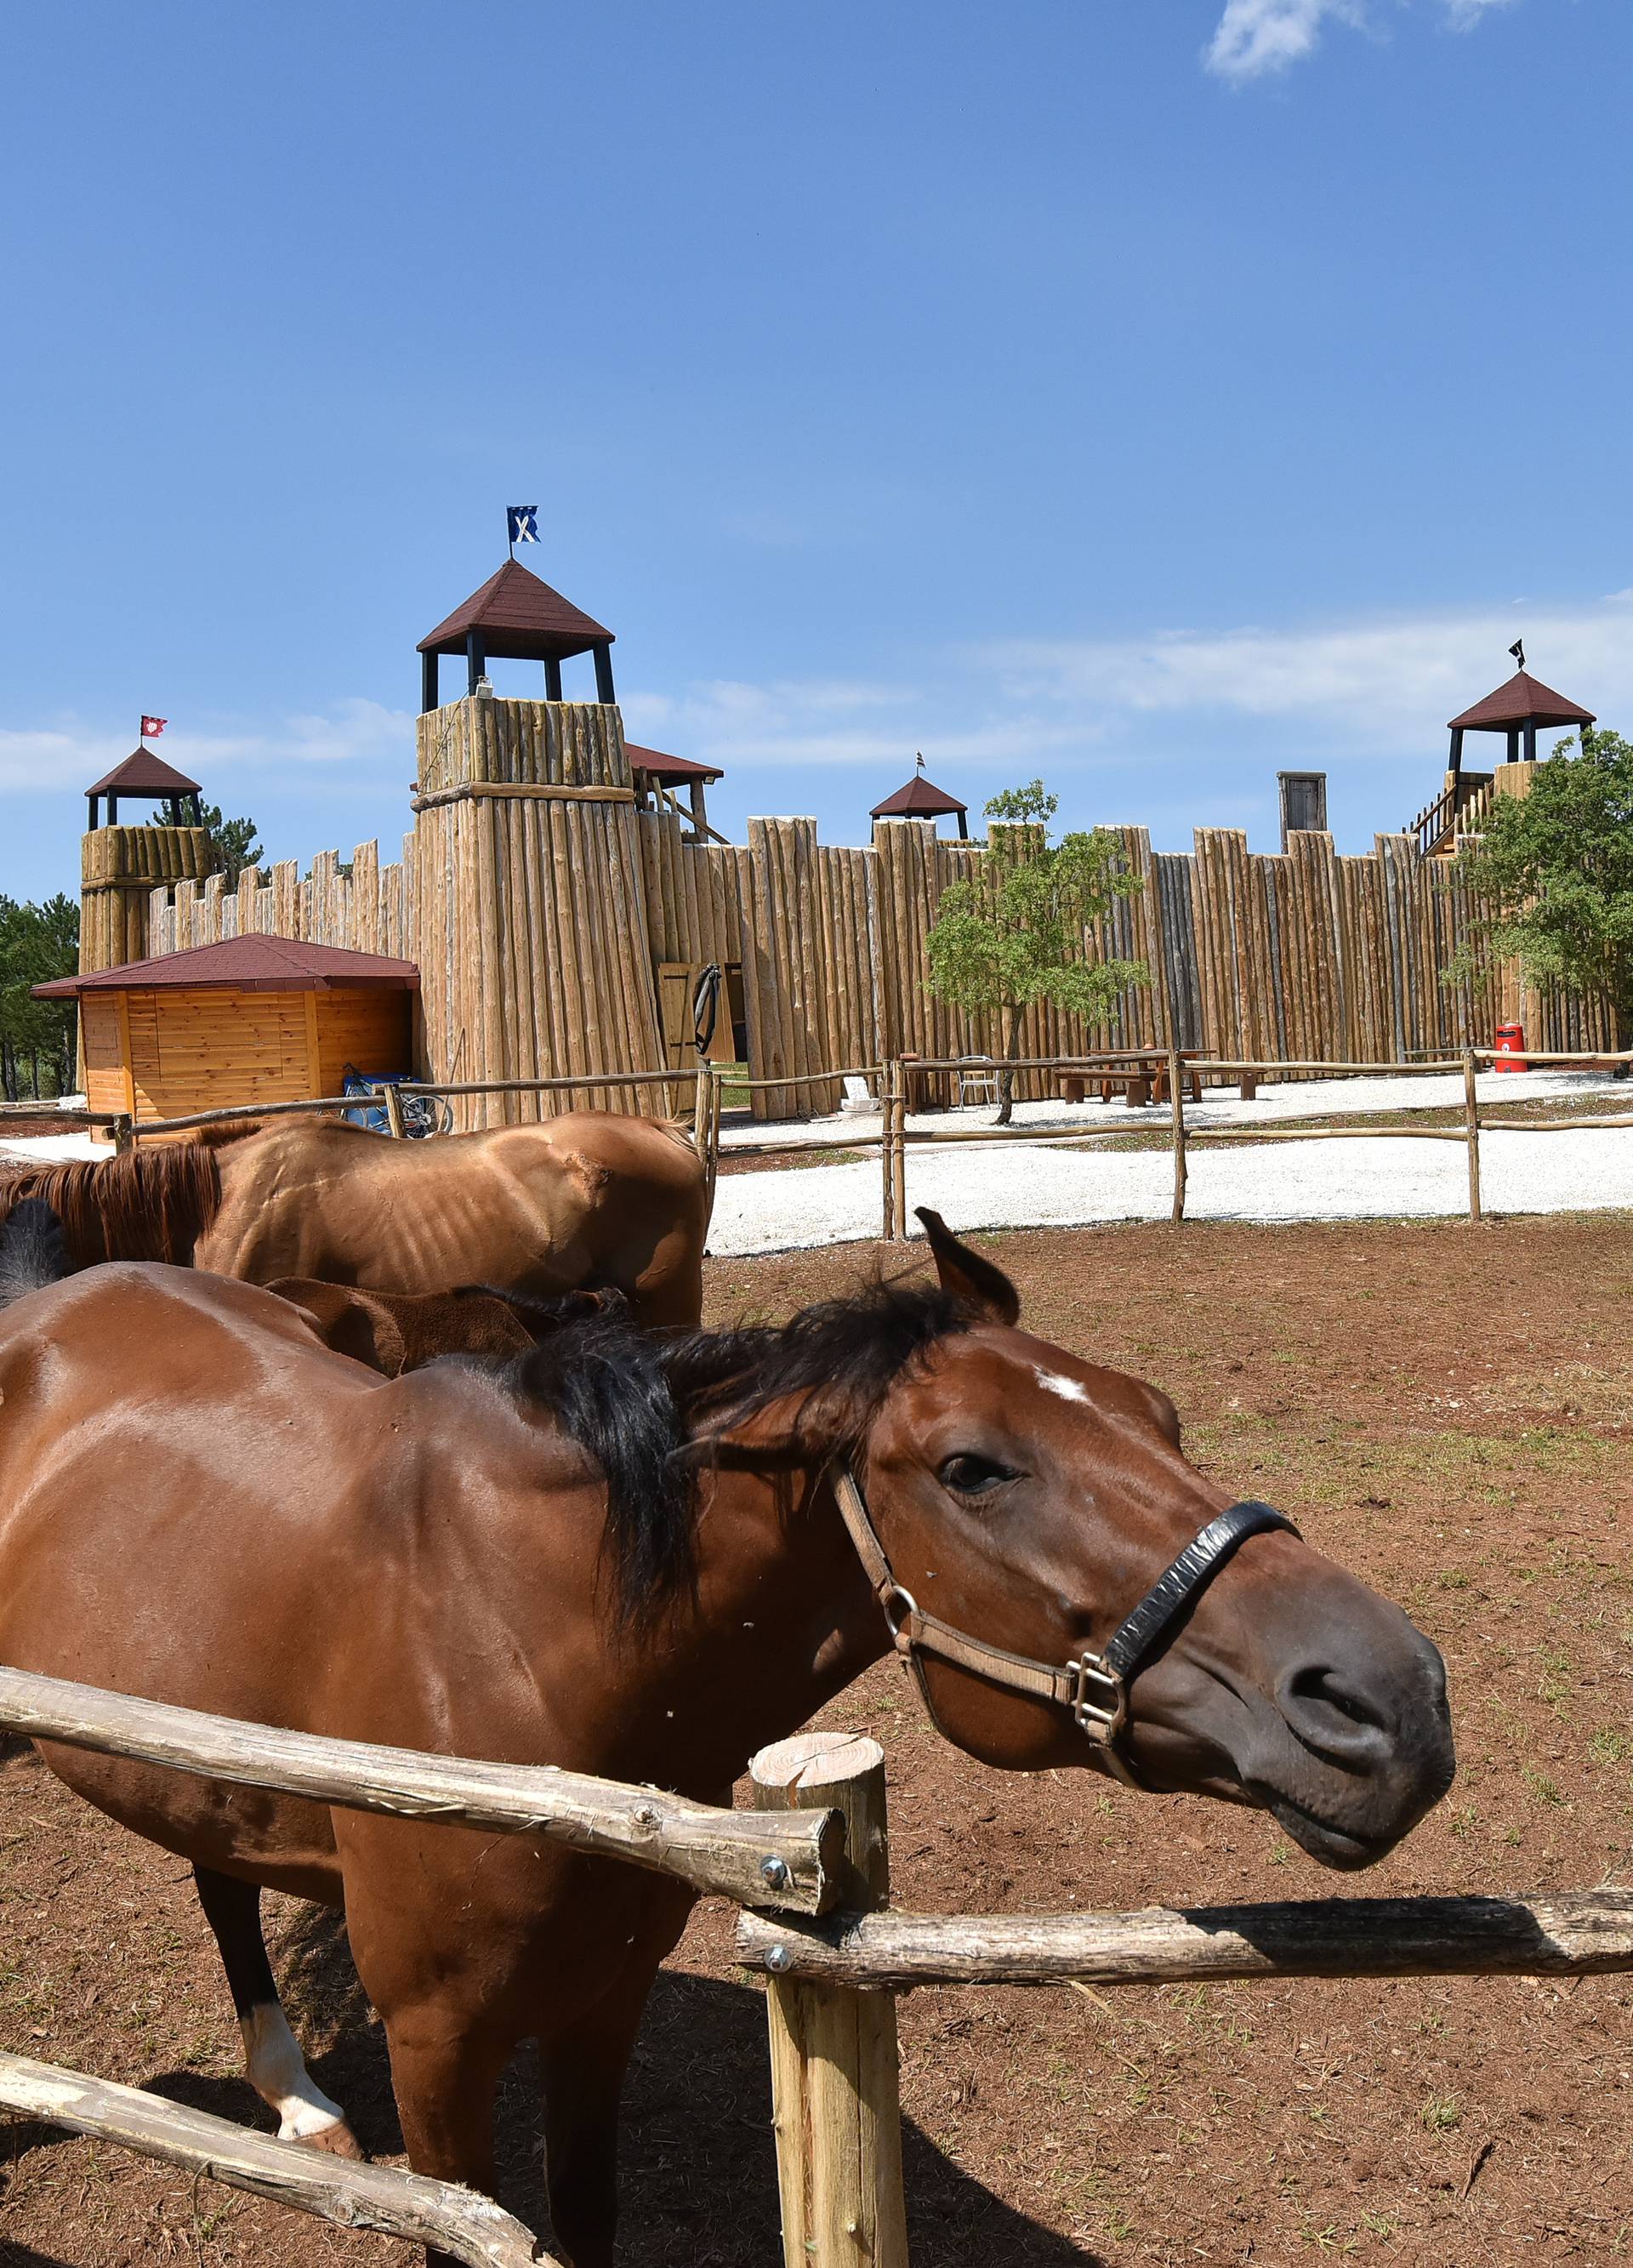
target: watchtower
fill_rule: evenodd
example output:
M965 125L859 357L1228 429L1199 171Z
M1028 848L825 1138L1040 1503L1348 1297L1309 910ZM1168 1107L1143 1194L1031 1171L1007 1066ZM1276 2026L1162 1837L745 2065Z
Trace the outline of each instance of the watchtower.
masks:
M1424 857L1455 853L1460 835L1477 832L1480 818L1494 795L1525 796L1534 780L1537 728L1585 731L1594 724L1594 715L1535 679L1526 668L1521 642L1510 650L1520 662L1518 669L1504 684L1451 720L1449 760L1442 793L1411 822L1407 831L1416 833ZM1464 737L1468 732L1504 735L1506 760L1490 771L1468 772L1463 769Z
M416 731L415 920L428 1076L442 1083L515 1080L652 1068L663 1060L632 772L614 694L610 652L614 635L511 560L421 642L423 707ZM664 1110L661 1093L586 1087L567 1095L494 1094L460 1099L455 1114L466 1127L511 1123L573 1107ZM486 674L491 659L543 662L543 700L497 696ZM595 658L596 701L563 699L561 663L585 652ZM448 704L439 702L438 657L461 652L467 657L467 692Z
M903 785L872 809L871 820L911 818L933 821L944 814L954 818L960 839L967 838L967 806L938 787L925 776L923 753L917 755L916 773Z
M149 958L149 898L160 884L207 878L218 865L209 831L202 825L201 787L140 742L130 755L87 790L88 825L82 840L82 878L79 970L84 975ZM188 817L188 823L119 824L120 799L129 802L173 801ZM99 824L99 804L106 798L106 821Z

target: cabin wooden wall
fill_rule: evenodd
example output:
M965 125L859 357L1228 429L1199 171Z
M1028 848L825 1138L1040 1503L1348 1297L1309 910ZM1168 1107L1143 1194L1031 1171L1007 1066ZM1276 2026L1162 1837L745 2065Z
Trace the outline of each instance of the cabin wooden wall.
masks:
M164 987L87 995L82 1005L88 1103L93 1109L131 1110L139 1123L242 1103L249 1109L272 1102L339 1094L345 1065L377 1074L412 1069L412 996L403 991L267 992L212 988Z

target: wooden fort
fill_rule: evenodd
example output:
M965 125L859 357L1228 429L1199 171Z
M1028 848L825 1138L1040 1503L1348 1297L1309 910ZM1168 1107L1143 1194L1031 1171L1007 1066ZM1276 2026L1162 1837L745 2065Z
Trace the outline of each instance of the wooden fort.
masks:
M92 1109L129 1112L137 1122L177 1116L232 1101L251 1106L340 1094L348 1066L369 1074L405 1074L415 1067L413 1005L418 974L410 961L276 937L242 936L40 986L40 997L76 998L79 1006L87 1101Z
M711 962L723 968L723 1024L710 1053L745 1059L753 1078L793 1082L753 1096L756 1116L777 1118L837 1106L841 1073L898 1056L993 1051L997 1029L930 995L925 941L947 882L983 872L984 844L937 835L934 814L876 817L867 848L823 845L810 818L750 819L746 844L729 843L664 782L659 752L629 748L611 685L610 633L518 565L478 592L427 640L411 829L399 861L381 865L377 844L247 872L229 889L190 828L102 827L86 835L82 972L256 935L417 963L423 990L413 1067L438 1083L583 1077L571 1095L490 1094L460 1101L457 1123L498 1124L588 1103L663 1112L673 1095L594 1091L595 1074L694 1064L687 1005L694 979ZM1144 961L1153 982L1126 995L1116 1019L1091 1027L1044 1003L1028 1013L1020 1052L1037 1057L1168 1042L1230 1057L1396 1062L1490 1042L1497 1023L1518 1018L1536 1049L1602 1049L1611 1037L1599 1003L1526 990L1511 968L1454 986L1442 981L1477 910L1416 828L1377 836L1368 855L1338 855L1330 833L1291 828L1279 853L1254 854L1239 829L1198 828L1190 853L1156 853L1144 828L1116 828L1142 889L1083 939L1084 955ZM544 661L543 698L499 696L486 676L489 659ZM241 1101L225 1029L221 1056L201 1052L189 1096ZM596 699L563 698L563 662L592 656ZM466 655L466 691L445 703L434 663L453 652Z

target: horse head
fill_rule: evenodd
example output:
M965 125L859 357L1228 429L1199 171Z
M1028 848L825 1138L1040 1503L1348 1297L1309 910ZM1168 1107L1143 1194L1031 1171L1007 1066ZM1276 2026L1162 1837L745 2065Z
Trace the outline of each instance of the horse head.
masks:
M898 1363L861 1424L846 1423L843 1382L805 1404L800 1430L846 1442L830 1477L890 1637L912 1665L931 1714L946 1738L990 1764L1026 1771L1092 1764L1151 1792L1194 1792L1267 1809L1308 1853L1331 1867L1357 1868L1383 1857L1448 1789L1455 1768L1441 1656L1400 1609L1303 1541L1285 1517L1261 1503L1239 1504L1184 1456L1174 1406L1150 1384L1077 1358L1019 1328L1019 1295L1003 1272L922 1211L953 1321Z

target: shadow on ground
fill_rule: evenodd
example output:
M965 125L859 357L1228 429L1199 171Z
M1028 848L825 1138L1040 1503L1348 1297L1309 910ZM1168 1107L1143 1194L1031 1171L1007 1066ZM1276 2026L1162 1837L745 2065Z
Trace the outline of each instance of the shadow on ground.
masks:
M782 2257L763 2000L758 1989L667 1971L658 1978L630 2068L622 2132L620 2268L761 2268ZM292 2021L314 2050L310 2061L318 2083L344 2107L370 2155L389 2156L401 2149L382 2030L366 2008L338 1918L313 1909L296 1922L276 1955ZM914 2268L1095 2268L1095 2257L1018 2213L960 2169L909 2121L904 2123L904 2165ZM499 2110L500 2202L548 2242L533 2051L524 2048L504 2082ZM269 2127L269 2117L242 2080L176 2070L145 2077L150 2091L236 2122ZM4 2155L11 2160L58 2139L55 2130L32 2123L8 2130ZM4 2268L63 2268L47 2256L0 2242Z

